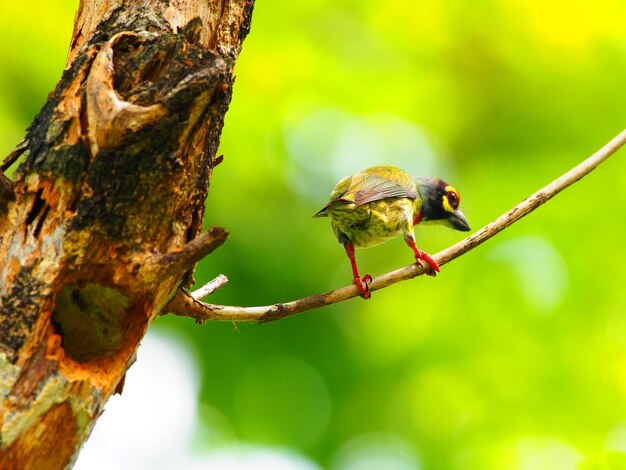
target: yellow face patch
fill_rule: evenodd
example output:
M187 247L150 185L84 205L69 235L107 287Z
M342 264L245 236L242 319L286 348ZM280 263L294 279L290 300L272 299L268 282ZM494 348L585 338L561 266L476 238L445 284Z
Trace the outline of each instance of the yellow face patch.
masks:
M455 210L450 203L448 196L448 194L453 193L455 196L456 194L457 202L460 198L458 194L458 193L454 187L448 185L445 188L446 193L443 195L442 200L442 205L445 210L446 211L451 213ZM457 203L457 208L458 206L458 201Z

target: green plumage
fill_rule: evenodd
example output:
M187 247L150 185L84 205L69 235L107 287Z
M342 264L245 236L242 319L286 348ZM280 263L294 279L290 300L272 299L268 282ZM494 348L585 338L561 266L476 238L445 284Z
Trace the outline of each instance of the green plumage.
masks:
M412 233L414 217L421 209L421 199L417 190L415 181L405 172L393 166L383 165L368 168L354 175L344 178L336 185L331 194L329 203L314 216L319 217L329 216L336 237L340 243L352 242L356 247L369 247L377 245L402 234Z
M426 262L431 268L430 274L435 275L440 269L436 261L431 256L417 248L412 226L420 222L442 222L455 230L469 231L469 224L459 209L460 197L455 189L442 180L430 177L421 177L413 178L399 168L388 165L380 165L367 168L357 174L344 178L336 185L331 194L329 203L314 216L317 217L329 217L335 236L343 246L351 262L354 283L365 300L371 297L369 285L372 280L370 274L360 277L355 256L355 247L365 248L377 245L402 234L406 243L413 252L417 263Z

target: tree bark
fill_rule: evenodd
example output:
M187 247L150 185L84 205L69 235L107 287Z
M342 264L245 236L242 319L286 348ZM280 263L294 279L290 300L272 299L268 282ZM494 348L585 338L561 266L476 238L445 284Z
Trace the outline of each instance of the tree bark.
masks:
M0 468L70 468L108 398L123 387L123 379L147 328L179 289L191 284L194 264L224 241L227 232L216 227L200 235L205 202L225 114L230 103L234 64L249 28L254 0L117 0L80 0L66 71L9 162L25 154L13 182L0 174L0 438Z

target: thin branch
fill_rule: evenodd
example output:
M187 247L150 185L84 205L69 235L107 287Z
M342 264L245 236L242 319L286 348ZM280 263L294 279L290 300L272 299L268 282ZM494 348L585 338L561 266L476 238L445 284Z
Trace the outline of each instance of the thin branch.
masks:
M153 261L152 267L156 265L156 269L160 275L173 275L190 269L193 265L223 244L228 236L228 232L223 228L213 226L208 231L199 235L194 239L185 244L179 251L162 254L157 256Z
M626 129L586 160L521 202L510 210L472 235L433 256L440 266L446 264L486 241L552 198L557 194L589 173L626 143ZM190 300L178 304L176 314L193 317L198 321L210 320L267 322L276 320L313 309L340 302L359 295L358 289L353 284L342 288L285 303L256 307L246 307L215 305L202 302L185 293ZM410 279L426 273L426 269L417 264L413 264L374 278L369 289L373 291L384 288L401 281Z
M173 297L164 309L162 313L169 313L175 315L193 318L199 324L212 319L217 320L219 318L206 311L206 304L196 299L188 292L182 289L178 289Z
M205 284L200 288L195 291L191 292L191 296L195 299L199 300L208 296L224 286L228 283L228 279L224 274L219 274L217 277Z
M7 170L28 148L29 142L27 138L24 138L15 148L2 162L0 165L0 171L3 172Z

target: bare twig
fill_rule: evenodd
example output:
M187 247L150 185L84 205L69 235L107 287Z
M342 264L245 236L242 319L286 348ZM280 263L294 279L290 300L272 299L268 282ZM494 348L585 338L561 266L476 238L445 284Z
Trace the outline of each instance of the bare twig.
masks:
M0 165L0 171L3 172L7 170L28 148L29 142L27 138L24 138L15 148L2 162Z
M538 191L474 234L433 256L440 266L446 264L489 239L538 207L569 186L589 173L626 143L626 128L607 144L583 162ZM211 320L236 321L254 321L261 322L272 321L313 309L340 302L359 295L358 289L353 284L342 288L285 303L256 307L240 307L208 304L195 299L188 294L176 304L177 311L172 313L184 316L190 316L198 321ZM372 291L381 289L401 281L410 279L425 273L426 269L417 264L413 264L374 278L370 286Z
M160 275L173 275L190 269L195 263L216 249L224 243L229 233L223 228L214 226L186 244L178 251L159 255L152 261L152 266L156 266L156 269Z
M195 299L199 300L208 296L228 283L228 279L224 274L219 274L217 277L205 284L200 288L192 292L191 291L191 296Z
M162 313L168 313L180 316L193 318L198 323L203 323L204 321L213 319L217 320L218 318L211 313L206 311L206 304L198 300L194 299L190 293L181 288L180 287L164 309Z
M216 167L224 161L224 155L222 154L216 157L215 157L211 163L211 167L214 168Z

